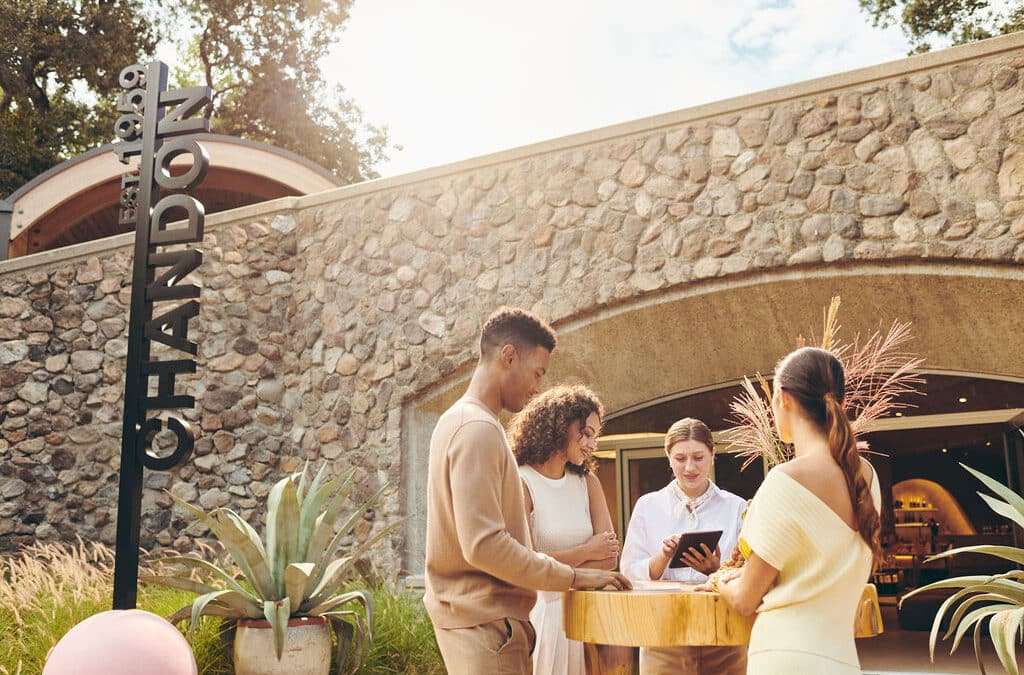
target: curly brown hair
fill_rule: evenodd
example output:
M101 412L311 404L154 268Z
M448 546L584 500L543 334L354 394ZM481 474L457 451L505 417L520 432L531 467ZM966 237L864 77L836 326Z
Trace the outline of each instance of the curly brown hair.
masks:
M596 413L601 420L604 414L603 404L593 391L582 385L560 385L547 390L530 401L527 406L512 418L508 432L509 440L519 465L529 464L533 465L542 464L568 445L568 430L573 421L579 421L582 427L591 414ZM590 457L583 467L567 462L567 469L582 474L596 469L596 461Z

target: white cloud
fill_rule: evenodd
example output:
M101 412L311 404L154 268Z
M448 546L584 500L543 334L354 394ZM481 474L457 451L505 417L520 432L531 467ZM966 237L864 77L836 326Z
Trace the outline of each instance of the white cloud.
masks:
M380 169L383 175L392 175L573 133L899 58L908 48L898 29L874 30L853 1L792 0L780 3L755 0L696 1L636 0L632 3L608 0L521 0L515 3L457 0L426 3L419 0L356 0L348 28L338 48L324 60L329 79L342 83L372 123L389 125L394 142L405 147Z
M778 7L763 7L756 10L741 23L739 27L730 37L730 42L736 51L771 48L779 34L784 31L792 18L789 10Z

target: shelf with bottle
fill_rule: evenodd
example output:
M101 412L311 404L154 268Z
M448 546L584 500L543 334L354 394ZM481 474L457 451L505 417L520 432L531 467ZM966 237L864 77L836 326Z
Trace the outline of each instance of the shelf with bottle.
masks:
M892 505L894 510L898 511L909 510L907 511L930 510L936 510L933 504L923 497L894 498Z
M934 507L903 507L899 508L893 508L894 512L937 512L940 510Z

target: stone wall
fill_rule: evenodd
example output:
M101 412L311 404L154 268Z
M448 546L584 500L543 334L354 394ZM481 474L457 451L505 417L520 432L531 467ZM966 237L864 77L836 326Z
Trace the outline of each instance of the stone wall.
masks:
M408 512L407 501L426 486L422 458L422 437L411 438L402 416L419 396L470 367L479 321L501 303L528 307L559 323L670 289L771 269L840 266L864 260L1016 263L1024 262L1024 38L1008 37L556 141L458 165L212 216L204 243L202 314L193 327L201 337L198 374L185 388L199 400L193 417L203 430L194 461L172 475L147 473L142 543L186 549L202 533L161 490L210 506L231 506L253 521L272 482L307 461L359 471L361 495L388 482L387 499L356 532L359 539ZM0 550L36 539L93 538L113 542L130 249L128 236L0 265ZM400 571L410 530L423 528L418 516L378 556L383 569Z

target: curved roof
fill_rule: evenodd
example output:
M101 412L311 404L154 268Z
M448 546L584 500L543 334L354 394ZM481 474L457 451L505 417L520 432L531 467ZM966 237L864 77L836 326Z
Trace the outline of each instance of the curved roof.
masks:
M107 144L84 153L52 168L25 184L6 199L12 206L9 252L11 258L113 235L128 231L117 223L121 177L127 166L120 163L112 151L116 144ZM210 157L209 169L202 183L191 192L204 206L208 214L286 196L310 194L343 185L342 181L322 167L296 154L270 145L218 134L200 134L200 138ZM183 157L180 165L185 168L191 160Z

